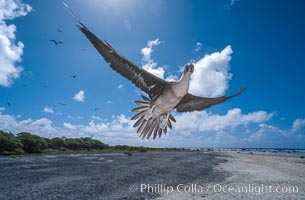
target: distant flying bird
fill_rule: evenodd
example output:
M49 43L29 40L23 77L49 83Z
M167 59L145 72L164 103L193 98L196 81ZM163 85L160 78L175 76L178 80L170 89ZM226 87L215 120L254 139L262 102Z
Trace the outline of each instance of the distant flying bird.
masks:
M72 75L71 78L76 78L77 76L76 75Z
M64 43L61 41L58 41L51 39L53 40L48 40L54 43L56 45Z
M98 111L99 109L100 108L95 108L94 111Z
M145 70L140 68L135 64L130 61L113 48L109 43L101 40L89 30L71 10L68 6L64 4L75 20L78 27L92 44L104 59L109 63L111 68L129 80L148 95L149 98L142 95L143 101L135 101L133 102L140 106L131 110L133 112L139 112L130 119L136 120L133 127L138 127L137 132L141 139L153 137L154 140L157 135L161 138L162 133L167 134L167 127L172 130L172 122L176 122L175 118L172 116L171 112L175 109L179 112L201 111L212 106L223 102L242 93L245 89L243 88L239 89L236 93L230 96L225 96L214 98L200 97L188 93L190 78L194 70L194 65L191 63L186 64L182 75L179 81L168 81L161 79Z
M59 102L60 105L62 106L66 106L67 104Z
M7 104L10 108L11 104L10 101L9 103L8 101Z
M58 29L56 30L60 33L62 33L64 32L60 29Z

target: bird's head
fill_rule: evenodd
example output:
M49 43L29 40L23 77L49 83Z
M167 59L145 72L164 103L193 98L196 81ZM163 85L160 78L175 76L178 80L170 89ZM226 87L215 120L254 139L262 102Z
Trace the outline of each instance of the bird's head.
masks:
M194 65L191 63L187 63L184 67L184 74L188 73L191 74L194 72Z

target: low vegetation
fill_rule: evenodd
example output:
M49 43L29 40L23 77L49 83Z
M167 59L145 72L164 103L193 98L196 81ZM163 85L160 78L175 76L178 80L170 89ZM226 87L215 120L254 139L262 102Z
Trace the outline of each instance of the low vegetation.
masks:
M99 140L88 137L80 138L76 138L56 137L51 139L38 136L28 132L21 132L16 135L2 131L0 131L0 155L21 155L25 153L35 153L40 155L44 153L50 154L71 153L91 153L114 152L120 152L130 156L132 155L132 152L149 152L157 151L155 152L166 151L182 151L186 149L170 148L150 148L141 146L139 147L123 145L111 146L102 142Z

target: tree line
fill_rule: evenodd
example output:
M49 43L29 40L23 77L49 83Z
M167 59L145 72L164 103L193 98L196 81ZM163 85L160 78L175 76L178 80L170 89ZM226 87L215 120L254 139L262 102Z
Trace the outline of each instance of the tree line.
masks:
M74 138L56 137L51 139L42 137L28 132L21 132L16 135L2 131L0 131L0 153L3 152L19 154L28 153L43 153L46 149L69 150L81 150L100 149L104 149L110 146L98 140L89 137L79 138Z
M170 148L158 148L138 147L123 145L111 146L100 141L101 140L94 139L90 137L77 138L55 137L51 139L42 137L28 132L22 132L15 135L14 134L5 132L0 130L0 154L5 155L15 154L34 153L43 153L51 150L64 151L94 150L101 150L122 151L137 151L141 152L152 151L176 151L182 149Z

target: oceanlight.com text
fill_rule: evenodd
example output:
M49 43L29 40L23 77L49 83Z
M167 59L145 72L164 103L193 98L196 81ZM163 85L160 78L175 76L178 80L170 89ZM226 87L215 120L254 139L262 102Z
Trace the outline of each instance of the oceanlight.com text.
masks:
M277 185L254 184L234 185L225 184L221 184L215 183L217 184L209 184L205 185L195 184L180 184L176 185L160 184L146 184L132 185L128 188L133 192L150 193L168 194L173 192L184 193L241 193L259 195L266 193L299 193L299 186Z

